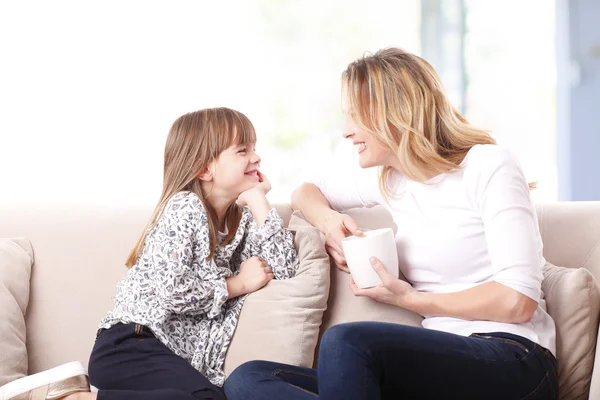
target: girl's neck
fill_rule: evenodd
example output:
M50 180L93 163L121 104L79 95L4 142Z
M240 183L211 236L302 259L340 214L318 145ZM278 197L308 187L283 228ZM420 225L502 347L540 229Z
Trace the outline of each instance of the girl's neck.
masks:
M211 199L210 196L208 200L214 209L217 215L218 221L218 228L220 232L223 232L225 228L225 219L227 210L230 206L232 202L220 202L215 198Z
M226 197L221 195L217 193L212 192L206 199L210 204L215 211L218 219L218 228L222 233L225 229L226 219L226 213L228 209L232 204L236 200L231 200Z

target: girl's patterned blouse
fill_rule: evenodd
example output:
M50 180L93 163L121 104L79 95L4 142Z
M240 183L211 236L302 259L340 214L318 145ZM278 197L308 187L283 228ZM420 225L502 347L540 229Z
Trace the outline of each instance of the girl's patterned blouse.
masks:
M118 323L136 323L144 325L151 329L156 337L175 353L188 361L215 385L222 386L225 378L223 368L226 353L237 324L245 296L228 299L226 279L238 274L241 263L252 256L259 256L272 268L276 280L294 277L298 264L297 255L294 246L292 233L283 227L283 223L275 208L271 209L263 225L258 227L249 208L243 207L243 214L234 239L225 246L217 246L213 260L206 261L210 252L207 215L200 199L196 194L186 191L177 193L168 202L153 229L148 232L143 250L137 262L117 285L114 309L100 322L100 328L106 329Z

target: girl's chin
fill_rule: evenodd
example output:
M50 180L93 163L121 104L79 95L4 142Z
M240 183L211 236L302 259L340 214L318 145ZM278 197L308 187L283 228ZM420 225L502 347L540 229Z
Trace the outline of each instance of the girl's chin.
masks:
M254 181L256 182L248 182L248 181L243 185L241 185L242 189L242 192L249 190L255 187L259 184L258 180Z
M247 181L258 183L259 183L259 179L258 175L250 175L244 174L244 177L245 175Z

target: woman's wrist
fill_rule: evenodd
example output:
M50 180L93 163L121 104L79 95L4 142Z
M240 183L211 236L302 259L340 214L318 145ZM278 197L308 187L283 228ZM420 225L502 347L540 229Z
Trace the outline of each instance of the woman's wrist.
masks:
M403 294L398 297L395 305L401 308L409 310L417 313L422 315L422 310L424 309L425 303L427 299L425 293L417 291L418 290L412 289L404 294Z
M330 221L334 218L335 218L341 214L336 211L329 208L327 208L323 210L322 216L319 220L316 226L323 234L327 235L328 233L328 228L330 225Z

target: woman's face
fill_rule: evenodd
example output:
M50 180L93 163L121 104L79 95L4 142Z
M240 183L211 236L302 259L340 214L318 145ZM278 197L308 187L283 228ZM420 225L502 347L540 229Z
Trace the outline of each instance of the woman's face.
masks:
M349 109L346 95L343 96L342 106L344 114L344 120L343 137L352 141L359 156L359 165L363 168L368 168L376 166L394 166L396 157L394 153L384 147L370 134L360 129L353 118L354 112Z

